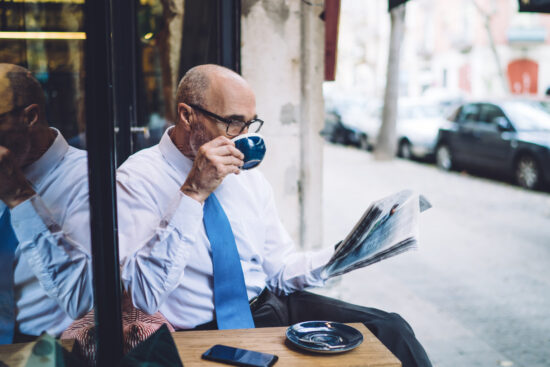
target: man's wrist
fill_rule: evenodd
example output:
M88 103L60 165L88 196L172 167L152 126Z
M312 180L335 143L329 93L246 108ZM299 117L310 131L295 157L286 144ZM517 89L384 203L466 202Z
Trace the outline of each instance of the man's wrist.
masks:
M189 197L197 201L202 204L206 199L208 196L203 193L195 188L193 186L186 183L180 189L181 193L182 192Z

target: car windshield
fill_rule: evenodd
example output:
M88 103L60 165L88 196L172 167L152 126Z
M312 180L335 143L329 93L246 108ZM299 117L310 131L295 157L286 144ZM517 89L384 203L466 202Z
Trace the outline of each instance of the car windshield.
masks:
M520 102L510 102L502 104L502 107L511 120L517 130L523 131L524 130L546 130L550 131L550 113L546 112L542 109L533 107L532 105Z
M550 113L550 101L540 101L539 103L542 108L549 113Z
M434 105L420 105L416 106L399 107L399 119L411 119L428 118L432 118L441 116L441 111L438 106Z

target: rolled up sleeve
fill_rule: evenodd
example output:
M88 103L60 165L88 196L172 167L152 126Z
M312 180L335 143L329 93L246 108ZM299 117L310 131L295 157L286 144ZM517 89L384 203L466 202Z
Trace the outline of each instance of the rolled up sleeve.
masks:
M72 231L61 227L54 219L42 200L37 194L11 210L12 225L19 242L18 249L26 259L45 292L59 304L71 318L76 319L88 312L93 307L93 295L91 261L86 245L89 245L89 230L79 235L75 235L78 231ZM89 209L87 204L74 206L67 212L78 224L80 216L88 226Z

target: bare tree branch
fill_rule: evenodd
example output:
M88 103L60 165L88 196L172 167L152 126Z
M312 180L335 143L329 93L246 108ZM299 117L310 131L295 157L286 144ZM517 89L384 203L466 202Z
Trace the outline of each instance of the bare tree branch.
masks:
M504 92L507 93L509 92L509 88L508 81L504 73L501 62L499 53L498 52L491 27L491 21L493 17L497 14L497 8L495 0L490 1L492 5L490 10L485 10L480 6L476 0L471 0L471 1L480 15L483 17L484 25L488 38L491 51L493 55L494 61L497 67L498 76L501 81Z

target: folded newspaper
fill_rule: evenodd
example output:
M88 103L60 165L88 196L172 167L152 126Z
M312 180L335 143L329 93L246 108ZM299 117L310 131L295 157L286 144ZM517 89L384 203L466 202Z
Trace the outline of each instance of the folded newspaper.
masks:
M415 248L418 241L418 215L432 206L425 197L414 193L410 190L404 190L372 203L359 221L345 239L338 244L332 257L322 271L323 275L328 278L343 274L358 268L364 267L387 258Z

